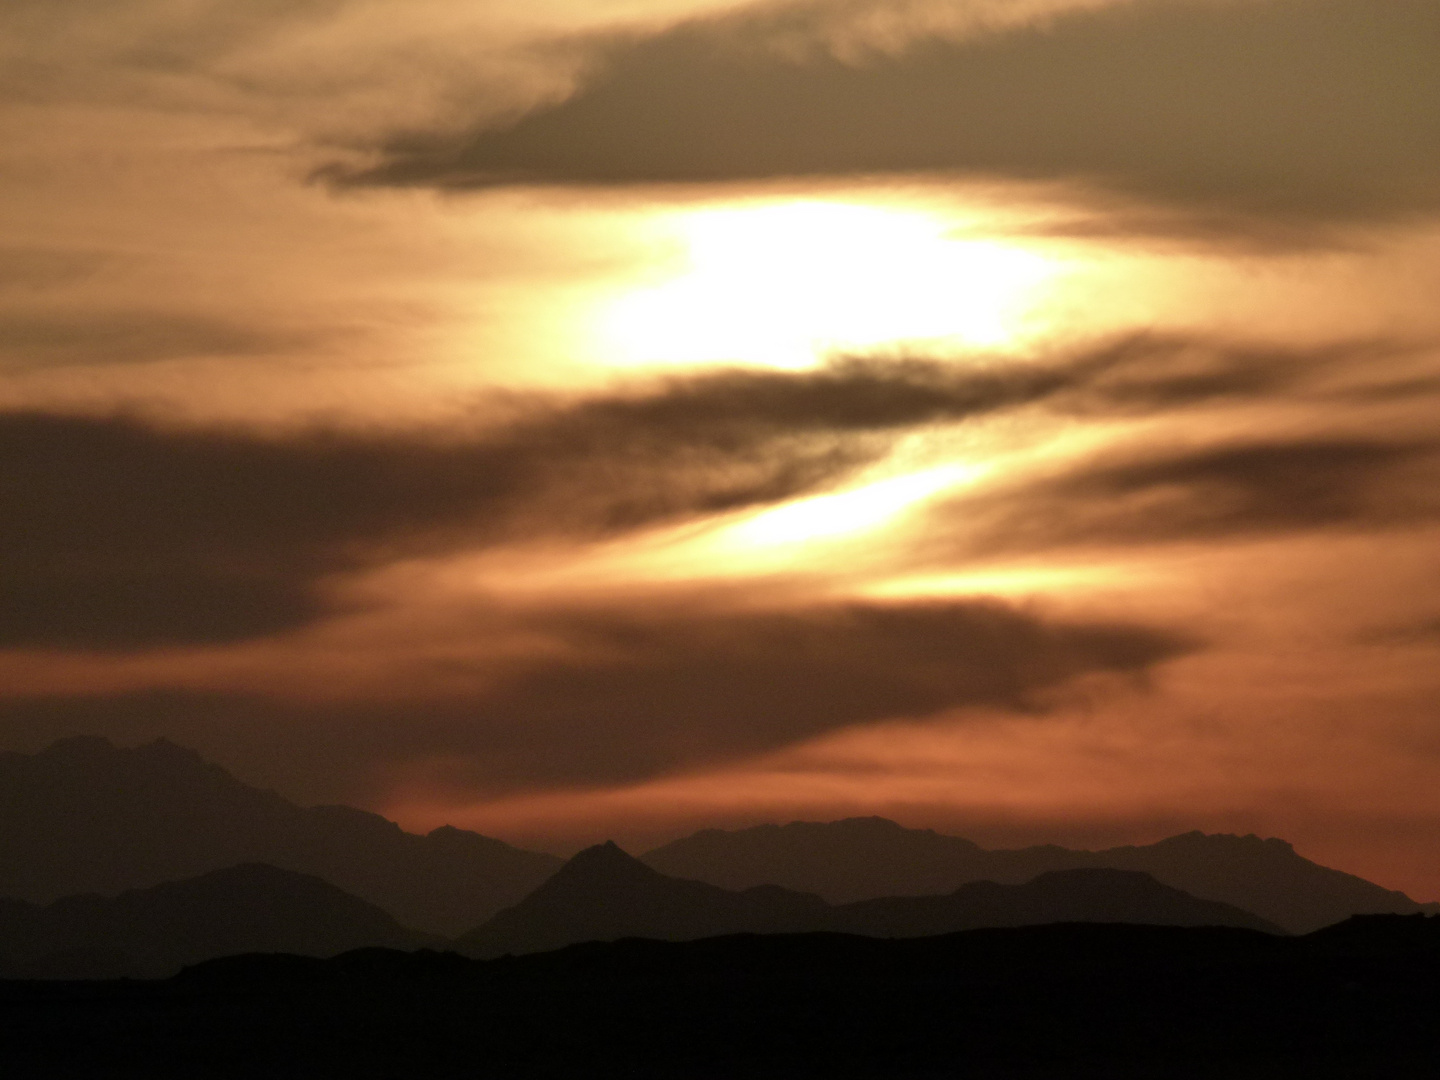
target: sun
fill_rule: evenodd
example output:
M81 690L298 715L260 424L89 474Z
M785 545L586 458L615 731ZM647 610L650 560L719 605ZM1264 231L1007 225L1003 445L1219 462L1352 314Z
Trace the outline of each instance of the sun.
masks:
M955 236L954 224L926 210L828 200L794 199L680 212L665 225L683 253L669 278L622 294L604 311L601 333L619 364L740 362L785 368L807 367L833 353L902 345L994 347L1013 341L1038 288L1058 272L1054 260L1003 241Z

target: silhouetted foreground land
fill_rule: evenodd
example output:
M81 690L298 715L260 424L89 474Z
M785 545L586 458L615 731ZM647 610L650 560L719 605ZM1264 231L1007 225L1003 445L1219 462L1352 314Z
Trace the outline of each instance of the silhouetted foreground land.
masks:
M1440 918L1366 916L1300 939L1236 929L1077 924L972 931L935 938L884 940L828 934L724 937L685 943L641 941L581 945L546 954L478 962L447 953L364 950L328 960L254 955L211 961L164 982L0 983L0 1073L20 1077L424 1078L625 1076L681 1078L780 1077L1106 1077L1420 1077L1440 1074Z

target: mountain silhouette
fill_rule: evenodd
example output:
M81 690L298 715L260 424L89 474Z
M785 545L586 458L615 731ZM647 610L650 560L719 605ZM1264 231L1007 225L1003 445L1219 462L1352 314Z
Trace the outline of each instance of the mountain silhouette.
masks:
M647 852L641 861L667 874L740 890L762 882L817 894L833 904L885 896L946 894L969 882L1021 883L1053 870L1100 868L1137 871L1198 898L1226 903L1257 915L1293 933L1305 933L1361 913L1440 913L1440 904L1422 904L1353 875L1319 865L1299 856L1285 840L1190 832L1149 845L1117 847L1101 851L1075 851L1052 845L1012 850L986 850L969 841L923 829L908 829L886 819L871 816L826 823L797 822L731 831L708 829Z
M1122 923L1140 925L1237 927L1271 933L1283 933L1278 926L1229 904L1202 899L1165 885L1147 873L1103 868L1084 868L1048 872L1020 885L984 881L967 883L948 895L928 897L890 897L860 901L834 907L829 929L880 937L921 937L972 929L1080 922Z
M1182 926L1227 926L1276 933L1280 928L1230 905L1195 898L1135 871L1085 869L1051 872L1019 886L977 881L945 896L884 898L831 906L817 896L767 884L740 891L664 875L622 851L612 842L584 850L528 897L457 940L456 947L467 956L485 957L546 951L585 941L611 941L629 937L677 941L740 933L839 932L876 937L921 937L984 927L1010 927L1061 922L1106 922Z
M737 892L701 882L678 879L661 874L609 842L582 850L528 897L456 940L457 949L467 955L480 957L548 951L581 941L606 941L629 937L688 940L741 932L770 933L823 929L831 907L815 896L765 885Z
M227 955L260 952L326 957L363 947L417 948L438 943L435 938L405 929L384 911L320 879L262 864L246 864L111 897L89 894L63 898L43 907L12 900L0 904L0 963L11 978L102 978L170 975L184 966Z
M164 740L126 750L94 736L62 740L37 754L0 753L0 895L40 903L82 893L114 894L254 861L317 876L393 914L405 926L448 937L468 932L526 896L562 866L561 859L448 826L417 836L376 814L340 805L302 808L275 793L248 786L194 752ZM1356 914L1440 912L1440 904L1418 904L1407 896L1302 858L1284 840L1189 833L1146 845L1077 852L1053 845L991 852L967 840L872 817L822 823L797 822L732 831L707 829L642 855L641 862L669 877L740 892L766 885L819 897L833 905L885 897L948 895L969 882L1024 883L1051 871L1097 868L1142 872L1193 897L1233 905L1294 933L1305 933ZM750 901L745 919L760 918Z
M527 894L562 864L558 857L519 849L479 834L445 826L423 836L409 833L379 815L343 806L301 808L273 792L248 786L192 751L163 740L131 749L118 748L102 738L78 737L60 741L38 754L0 753L0 894L40 903L79 893L116 894L244 863L259 862L319 877L391 913L404 924L447 937L462 932Z

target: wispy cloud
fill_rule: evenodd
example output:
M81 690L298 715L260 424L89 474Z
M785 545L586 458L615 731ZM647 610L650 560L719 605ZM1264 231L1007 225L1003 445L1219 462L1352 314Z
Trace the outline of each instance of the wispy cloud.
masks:
M0 323L0 371L75 366L130 364L213 357L245 357L285 351L314 342L321 335L311 332L283 332L246 324L233 320L194 314L155 312L103 312L90 310L83 313L12 314Z
M0 644L130 648L166 643L232 641L300 627L334 610L336 580L403 558L557 539L581 541L767 504L833 487L890 452L897 440L914 432L1038 405L1073 415L1130 417L1224 400L1273 397L1321 362L1302 353L1217 347L1194 342L1136 339L1039 363L998 365L897 360L844 361L812 371L727 370L649 382L572 400L533 398L508 423L395 432L318 428L282 431L167 426L135 417L0 413ZM1120 533L1131 516L1156 532L1214 531L1216 519L1298 520L1372 486L1376 475L1423 457L1419 448L1343 445L1224 450L1204 455L1084 465L1077 474L999 495L987 514L996 535L1034 535L1030 521L1077 517ZM1195 510L1177 491L1207 500L1220 485L1230 509Z
M1223 442L1203 447L1148 446L1108 451L1096 457L1072 461L1045 475L1013 478L989 490L936 508L933 524L948 523L934 533L947 556L1028 552L1074 546L1101 547L1182 541L1193 542L1338 528L1369 530L1413 526L1440 519L1440 441L1377 437L1311 437Z

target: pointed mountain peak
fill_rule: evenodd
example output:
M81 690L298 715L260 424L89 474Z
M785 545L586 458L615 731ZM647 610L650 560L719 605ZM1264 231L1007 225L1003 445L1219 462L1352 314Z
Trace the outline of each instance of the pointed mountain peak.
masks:
M572 883L576 881L595 882L608 882L642 880L649 881L663 876L626 852L611 840L579 851L558 871L553 879Z
M640 865L638 861L623 850L612 840L608 840L603 843L594 845L580 851L568 861L567 866L600 866L633 864Z

